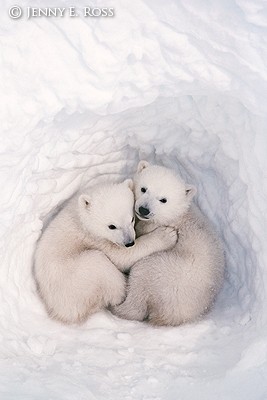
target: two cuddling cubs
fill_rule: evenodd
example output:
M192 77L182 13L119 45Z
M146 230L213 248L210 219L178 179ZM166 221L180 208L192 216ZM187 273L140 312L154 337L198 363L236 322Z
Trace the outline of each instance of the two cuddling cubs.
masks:
M224 268L224 257L221 242L206 219L192 202L196 189L188 185L172 171L164 167L151 165L144 161L140 161L134 181L127 180L122 183L98 185L92 188L86 193L74 195L50 223L39 240L35 254L34 271L39 293L51 317L66 323L83 322L93 313L106 307L111 307L112 312L123 318L141 321L146 320L156 325L176 325L196 320L209 310L223 282ZM124 272L130 271L127 286ZM134 211L138 219L135 227Z

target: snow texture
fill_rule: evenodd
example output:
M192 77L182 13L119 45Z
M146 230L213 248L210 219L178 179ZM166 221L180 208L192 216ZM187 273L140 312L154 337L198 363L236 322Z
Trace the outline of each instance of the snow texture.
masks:
M267 313L266 309L267 277L267 174L267 112L267 8L265 0L178 0L94 1L97 7L111 6L115 8L114 18L53 17L12 20L8 16L8 8L15 3L3 0L0 19L1 69L1 123L0 180L1 184L0 359L0 398L4 400L74 400L108 399L113 400L185 400L189 399L258 400L267 398ZM225 284L214 309L202 322L175 328L154 328L145 324L120 320L106 312L97 313L82 326L64 326L49 319L37 294L32 275L33 253L44 223L60 204L81 187L103 179L121 179L134 173L139 158L158 162L180 171L187 181L197 186L199 205L216 226L224 241L227 264ZM20 6L64 7L75 6L79 9L88 5L86 0L75 2L61 0L39 1L20 0Z

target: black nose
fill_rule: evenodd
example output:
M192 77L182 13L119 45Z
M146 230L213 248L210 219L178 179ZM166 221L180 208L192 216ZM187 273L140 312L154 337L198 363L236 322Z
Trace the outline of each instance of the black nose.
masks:
M139 211L140 215L145 216L149 214L150 212L151 211L147 208L141 206L140 208L139 206Z
M136 243L134 241L126 244L125 243L125 247L131 247Z

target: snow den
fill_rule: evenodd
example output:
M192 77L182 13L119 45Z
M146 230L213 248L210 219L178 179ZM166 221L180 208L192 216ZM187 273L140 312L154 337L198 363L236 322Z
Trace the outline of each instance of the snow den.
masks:
M7 10L13 4L6 0L1 18L1 90L3 101L1 112L1 248L0 297L1 301L0 338L1 360L0 397L4 399L104 399L109 392L109 399L178 399L208 399L215 399L214 392L223 399L260 399L267 395L265 379L267 366L266 262L267 200L267 112L267 27L266 8L260 0L210 1L157 0L113 1L114 16L94 18L74 17L45 17L10 19ZM200 323L176 328L155 328L139 323L119 320L107 312L97 314L81 327L67 327L49 319L37 294L32 275L32 260L35 247L43 226L59 205L82 186L106 179L121 180L134 173L139 159L144 159L173 168L198 189L197 202L219 231L225 246L227 272L224 287L212 312ZM75 6L70 0L60 1L65 8ZM88 6L88 2L81 0L77 9ZM99 0L96 7L107 7L107 3ZM24 0L22 8L30 6L29 0ZM45 6L60 6L54 0Z

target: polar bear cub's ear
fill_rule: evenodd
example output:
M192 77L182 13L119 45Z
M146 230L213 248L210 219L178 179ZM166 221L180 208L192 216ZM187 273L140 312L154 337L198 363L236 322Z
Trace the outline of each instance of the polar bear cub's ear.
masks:
M149 166L149 163L147 161L143 160L141 161L140 161L137 168L137 172L140 173L141 171Z
M81 195L80 195L79 199L79 203L80 207L87 209L89 209L91 204L91 199L89 195L83 194Z
M128 186L130 190L133 190L134 188L133 180L131 179L127 179L122 183Z
M196 187L192 185L186 184L185 189L186 196L189 200L193 199L193 198L197 192L197 191Z

